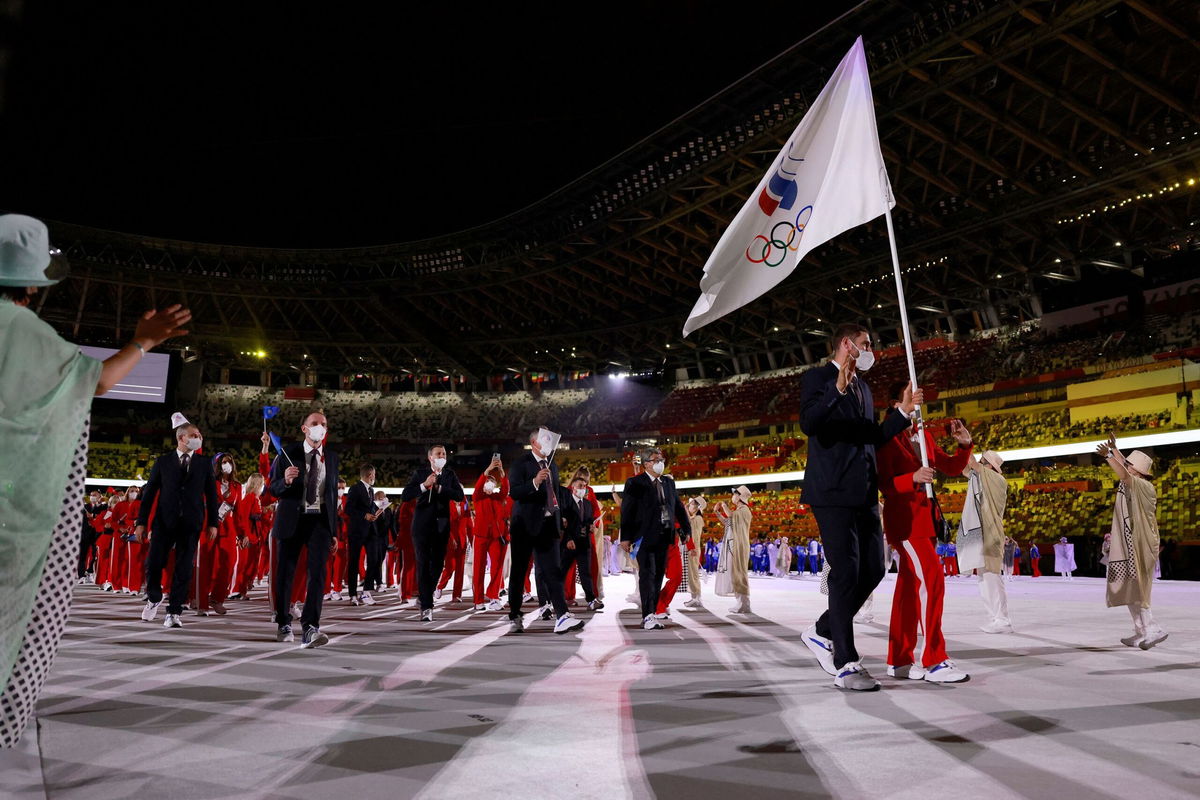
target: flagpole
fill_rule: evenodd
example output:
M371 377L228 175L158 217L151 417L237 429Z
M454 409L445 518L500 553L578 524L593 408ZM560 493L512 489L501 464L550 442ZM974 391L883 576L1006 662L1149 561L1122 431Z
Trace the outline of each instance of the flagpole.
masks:
M911 387L914 391L918 388L904 290L890 206L885 206L885 217L897 291L907 364ZM929 457L921 408L918 404L914 410L917 427L922 466L929 467ZM925 488L926 496L932 499L933 495L932 483L926 483Z

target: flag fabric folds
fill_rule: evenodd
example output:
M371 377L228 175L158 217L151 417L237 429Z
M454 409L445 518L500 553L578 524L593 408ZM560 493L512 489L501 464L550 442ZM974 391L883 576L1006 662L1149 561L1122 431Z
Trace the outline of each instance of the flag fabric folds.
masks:
M685 336L758 298L784 280L810 251L845 231L880 216L895 204L881 152L862 37L852 46L751 195L723 235L706 263L700 285L701 293L682 330Z
M279 414L281 409L277 406L263 406L262 411L263 419L268 420L273 418Z

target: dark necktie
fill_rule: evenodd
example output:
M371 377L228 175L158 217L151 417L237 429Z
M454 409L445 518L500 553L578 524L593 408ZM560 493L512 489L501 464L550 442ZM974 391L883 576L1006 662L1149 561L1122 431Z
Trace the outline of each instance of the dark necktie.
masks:
M310 454L310 458L306 478L306 503L311 506L317 504L318 471L317 450L314 449Z
M180 462L182 471L185 476L187 475L190 463L190 454L184 453L181 457Z
M858 377L856 377L851 382L851 390L856 400L860 413L865 413L864 402L864 398Z
M552 482L549 476L544 484L547 497L546 504L546 510L551 513L558 511L558 505L556 495L551 484ZM541 470L548 470L549 466L547 461L543 459L538 462Z

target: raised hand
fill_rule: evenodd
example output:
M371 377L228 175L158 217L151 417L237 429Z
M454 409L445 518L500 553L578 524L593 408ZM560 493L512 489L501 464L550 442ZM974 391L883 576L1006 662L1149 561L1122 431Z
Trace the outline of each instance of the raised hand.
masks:
M170 338L187 335L189 331L183 328L192 318L191 309L185 309L178 303L160 311L152 309L142 314L136 326L134 338L143 342L148 342L151 348Z

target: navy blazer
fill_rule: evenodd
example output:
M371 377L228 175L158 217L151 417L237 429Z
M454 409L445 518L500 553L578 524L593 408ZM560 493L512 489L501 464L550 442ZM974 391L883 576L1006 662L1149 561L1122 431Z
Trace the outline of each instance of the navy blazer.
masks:
M664 534L657 493L649 476L643 472L626 480L621 507L620 537L622 541L633 541L642 540L642 547L655 547ZM686 509L678 494L672 477L664 475L659 478L662 484L669 520L666 530L668 539L678 523L680 540L684 541L692 535Z
M800 501L811 506L858 507L878 505L878 480L875 449L910 427L910 420L899 412L889 413L882 424L875 421L872 392L866 382L858 378L863 396L863 406L859 407L853 391L848 388L844 396L835 388L839 370L835 363L830 362L807 371L802 376L800 427L808 438L808 455Z
M212 457L192 454L186 476L183 474L177 450L173 450L157 458L143 492L136 525L145 526L149 515L157 500L154 529L159 531L164 526L182 525L186 530L199 532L208 519L210 527L217 527L219 506Z
M371 534L374 523L368 521L364 518L364 514L373 514L379 510L374 503L373 493L359 480L347 490L344 510L347 517L347 535L359 538L364 538Z
M304 499L307 464L304 451L304 442L285 445L284 450L288 457L276 456L270 471L269 490L278 500L272 536L277 539L288 539L294 535L300 518L305 515L305 504ZM338 454L326 446L324 452L325 482L322 500L331 539L335 536L338 529L338 497L337 493L338 471ZM290 486L285 484L284 475L287 468L294 465L301 472Z
M510 536L514 538L521 535L534 538L540 535L544 523L547 499L545 482L539 488L532 483L539 470L538 460L532 451L525 453L516 460L512 466L509 477L509 494L513 501L510 531ZM550 460L549 465L550 476L549 483L555 490L559 504L561 517L562 498L558 491L561 488L557 464ZM561 523L555 520L554 527L557 538Z
M450 502L462 502L465 496L462 485L453 470L447 467L442 470L433 488L429 490L423 490L422 485L433 471L430 465L426 464L416 470L403 491L402 501L417 500L413 510L412 531L413 536L427 536L439 535L445 538L449 537L451 515Z
M587 547L591 540L590 536L595 522L595 509L590 498L586 496L582 502L582 509L580 502L569 489L562 487L559 497L560 506L564 509L565 537L576 542L577 547Z

